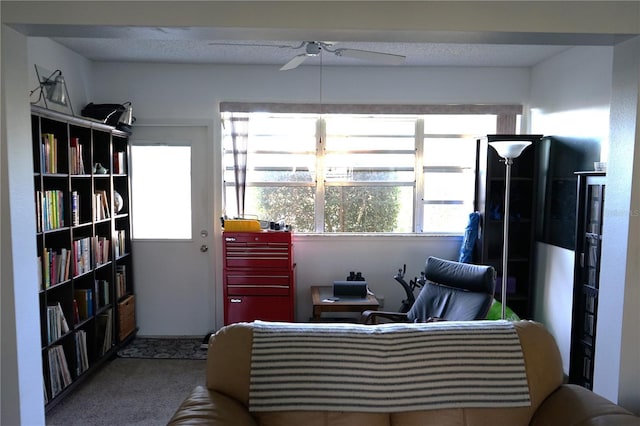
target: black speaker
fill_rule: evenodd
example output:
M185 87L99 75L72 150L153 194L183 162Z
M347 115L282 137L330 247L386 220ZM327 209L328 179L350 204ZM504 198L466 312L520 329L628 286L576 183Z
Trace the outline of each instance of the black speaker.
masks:
M341 298L367 298L367 281L333 281L333 293L334 297Z

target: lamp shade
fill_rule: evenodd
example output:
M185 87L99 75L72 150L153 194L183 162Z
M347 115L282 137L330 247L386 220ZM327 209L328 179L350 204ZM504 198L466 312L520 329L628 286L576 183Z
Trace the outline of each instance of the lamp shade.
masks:
M68 103L66 93L65 81L63 75L59 74L52 83L48 83L52 85L46 93L47 99L52 102L66 107Z
M511 159L519 157L526 147L532 144L530 141L495 141L489 143L497 152L500 157L505 158Z

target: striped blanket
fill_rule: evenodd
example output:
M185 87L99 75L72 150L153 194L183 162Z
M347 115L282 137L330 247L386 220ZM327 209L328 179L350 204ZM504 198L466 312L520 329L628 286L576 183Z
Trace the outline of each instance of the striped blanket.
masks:
M521 346L513 325L505 321L443 322L424 324L386 324L374 326L335 324L305 324L271 323L256 321L254 325L249 406L250 411L316 410L372 412L391 412L451 408L492 407L522 407L530 405L529 392Z

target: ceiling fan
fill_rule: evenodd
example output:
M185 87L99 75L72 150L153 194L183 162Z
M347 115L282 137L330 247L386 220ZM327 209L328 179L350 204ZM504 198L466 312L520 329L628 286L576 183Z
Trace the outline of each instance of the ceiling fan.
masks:
M323 50L340 57L347 57L378 62L390 65L398 65L404 62L406 56L367 50L344 48L333 48L334 43L330 42L316 41L304 41L297 45L283 45L261 44L248 44L216 42L208 43L212 45L258 46L267 47L287 48L295 50L304 48L304 52L295 56L280 68L281 71L294 69L301 65L307 58L319 56Z

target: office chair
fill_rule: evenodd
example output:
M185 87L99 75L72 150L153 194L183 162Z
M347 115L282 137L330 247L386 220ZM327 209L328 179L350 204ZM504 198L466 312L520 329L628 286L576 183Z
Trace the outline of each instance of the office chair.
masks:
M467 264L433 257L429 257L426 262L425 269L425 276L426 280L417 298L407 313L379 311L366 311L362 313L361 322L365 324L376 324L379 318L394 322L426 322L443 320L456 321L464 321L485 319L493 300L496 282L496 270L491 266Z

